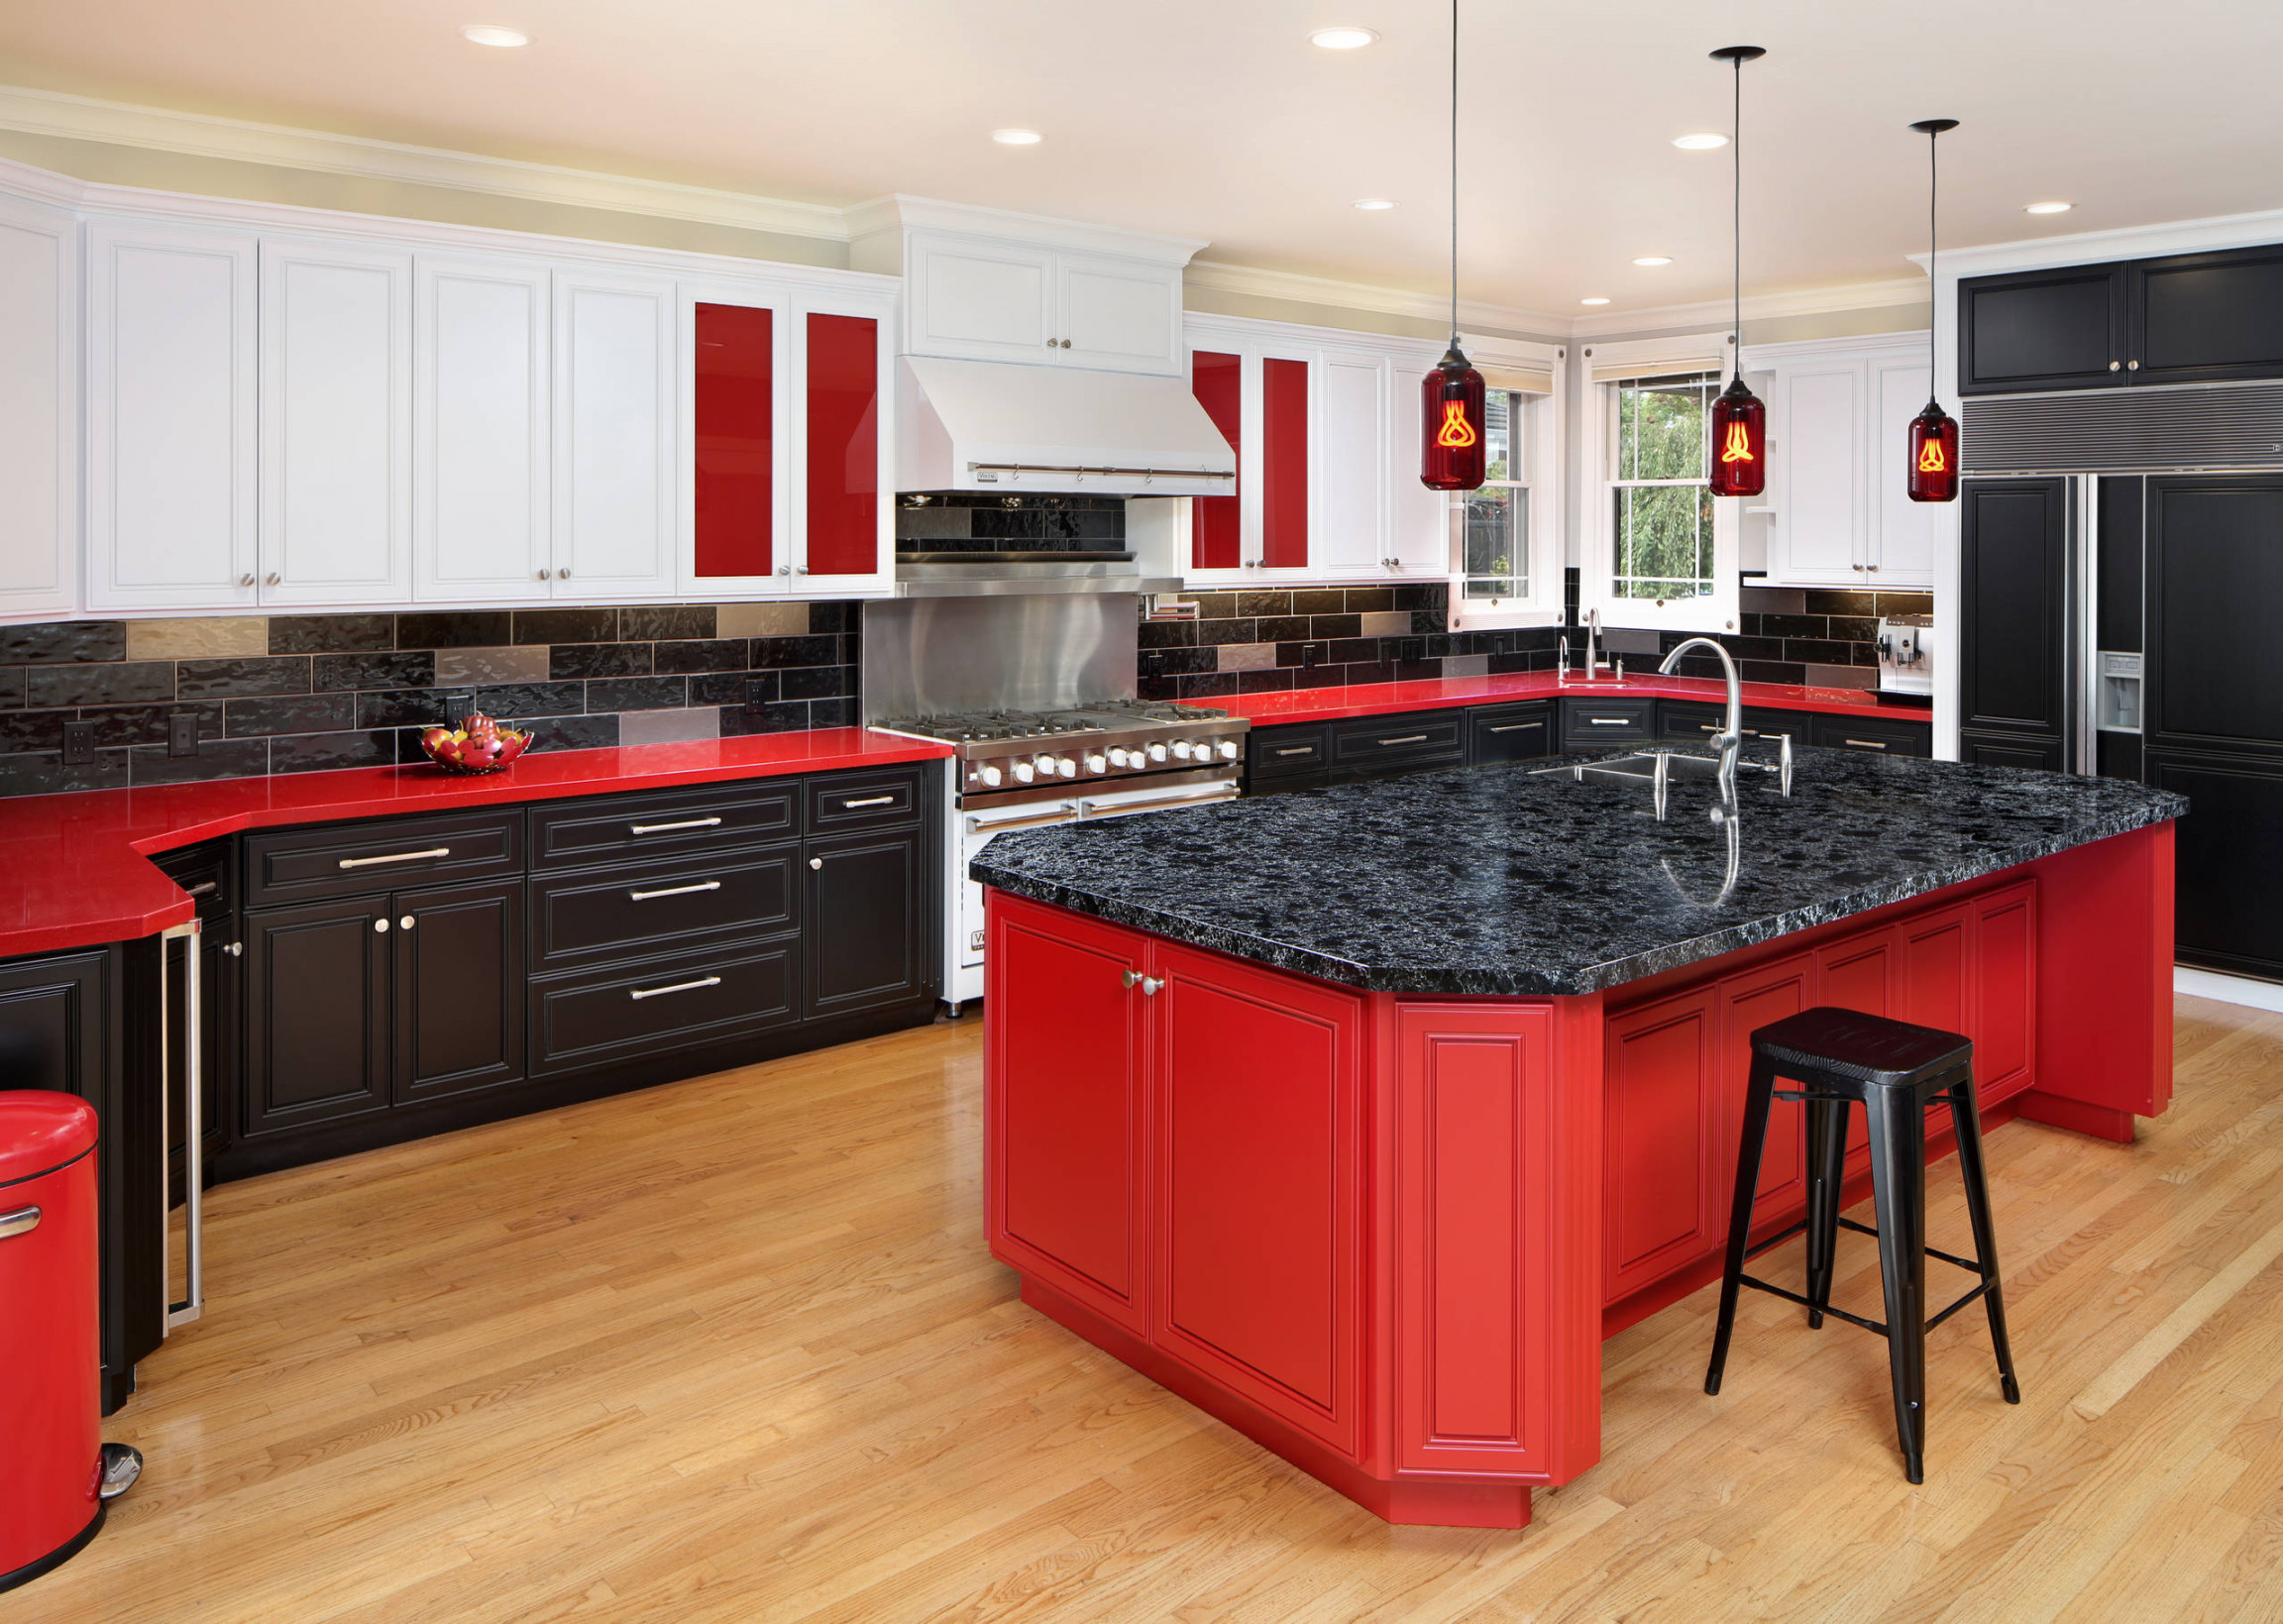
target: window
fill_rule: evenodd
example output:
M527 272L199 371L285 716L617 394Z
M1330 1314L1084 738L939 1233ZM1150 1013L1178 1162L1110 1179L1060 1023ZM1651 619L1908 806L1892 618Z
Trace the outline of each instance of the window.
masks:
M1706 596L1714 591L1713 499L1707 487L1709 405L1722 384L1716 374L1698 373L1628 379L1606 386L1615 458L1609 485L1611 507L1611 595L1619 597L1665 599Z
M1446 499L1451 563L1451 623L1455 629L1487 629L1552 625L1564 614L1560 490L1562 352L1552 347L1483 343L1469 350L1486 379L1485 414L1487 462L1485 484L1473 491L1454 492Z
M1491 389L1486 394L1486 431L1488 462L1485 484L1475 491L1455 493L1455 505L1459 511L1464 597L1493 606L1504 600L1528 600L1532 595L1530 482L1527 438L1532 398L1511 390Z

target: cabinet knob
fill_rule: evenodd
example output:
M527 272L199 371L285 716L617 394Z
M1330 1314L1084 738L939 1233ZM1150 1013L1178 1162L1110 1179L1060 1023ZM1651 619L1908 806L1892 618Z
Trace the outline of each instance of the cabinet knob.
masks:
M385 917L374 920L374 928L377 933L386 933L390 927L389 921Z
M1060 341L1060 348L1067 350L1071 347L1071 341L1065 338Z
M543 582L549 579L550 573L547 569L541 567L535 574L536 579Z
M2120 363L2113 360L2109 365L2109 371L2115 373L2120 369Z
M244 952L244 945L242 941L234 941L225 945L222 950L230 956L234 958L242 957Z
M252 588L255 584L255 575L250 572L240 576L238 583L239 588Z
M806 576L811 573L810 567L805 564L797 567L795 573Z
M2136 359L2126 362L2126 369L2132 371L2136 371L2140 369L2140 363Z
M791 569L790 565L778 565L776 573L781 576L786 576L791 573Z
M1057 347L1058 341L1050 337L1048 340L1044 341L1046 348L1053 349Z
M1851 567L1854 571L1863 572L1867 567L1861 563L1854 563Z
M398 924L400 929L409 930L413 928L415 921L415 917L408 914L399 918Z
M278 586L282 580L280 574L276 572L270 572L266 578L266 584L270 586Z
M568 567L562 567L557 570L557 578L566 580L570 578L572 573Z
M808 861L812 870L820 870L823 865L822 859L818 857L811 857Z
M1161 978L1153 978L1144 976L1141 982L1142 991L1147 996L1154 996L1163 988L1164 982Z

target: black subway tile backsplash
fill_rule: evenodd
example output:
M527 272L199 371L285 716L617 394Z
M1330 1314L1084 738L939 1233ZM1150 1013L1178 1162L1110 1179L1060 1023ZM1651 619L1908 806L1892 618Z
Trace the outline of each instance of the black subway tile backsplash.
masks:
M537 645L609 642L617 640L619 611L615 608L551 608L514 611L512 642L519 645Z
M589 708L598 711L618 711L685 707L689 703L687 679L679 677L633 677L591 682L588 686Z
M312 675L311 686L314 691L351 691L382 688L431 686L435 681L435 655L427 650L388 653L318 655L311 660Z
M653 669L660 675L725 672L746 669L749 643L741 638L685 641L661 641L655 644Z
M549 674L552 679L566 680L646 676L653 672L653 645L646 642L610 642L553 646L550 656Z
M209 659L186 659L174 662L176 696L184 699L252 697L309 693L312 685L312 661L305 655Z
M511 642L511 612L504 610L447 610L401 613L396 616L396 646L400 649L433 649L505 646Z
M171 756L165 744L137 746L124 752L129 757L131 778L136 785L199 782L225 778L263 776L269 769L270 740L264 739L204 741L195 756Z
M716 610L712 604L626 607L619 611L621 640L648 641L709 639L715 636L717 623Z
M272 774L393 765L396 760L395 733L391 730L313 732L271 740L268 769Z
M395 615L383 613L271 617L267 644L272 655L367 652L385 651L395 647Z
M33 623L0 627L0 665L123 661L126 655L126 626L122 620L93 620Z
M122 662L107 664L33 666L26 669L27 703L32 708L145 703L172 700L176 690L176 662Z

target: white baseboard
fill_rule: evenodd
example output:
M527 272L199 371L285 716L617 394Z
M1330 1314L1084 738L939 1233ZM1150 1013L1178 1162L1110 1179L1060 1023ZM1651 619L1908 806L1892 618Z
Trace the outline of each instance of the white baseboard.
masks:
M2176 994L2198 997L2283 1014L2283 984L2175 965L2174 988Z

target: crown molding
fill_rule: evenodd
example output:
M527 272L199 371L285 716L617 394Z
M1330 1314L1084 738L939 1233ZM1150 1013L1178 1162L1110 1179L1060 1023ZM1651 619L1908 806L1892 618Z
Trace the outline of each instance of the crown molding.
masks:
M1890 281L1851 284L1780 293L1745 295L1741 312L1747 321L1922 303L1930 297L1928 283L1922 275ZM1725 331L1732 321L1735 305L1729 298L1703 302L1622 311L1604 311L1572 319L1569 332L1579 339L1618 333L1717 327Z
M1191 263L1184 277L1186 286L1235 294L1446 322L1452 307L1446 297L1200 259ZM1493 328L1565 337L1571 328L1568 318L1512 307L1463 300L1458 309L1462 328Z
M1208 243L1199 240L905 194L893 194L854 205L842 214L848 239L857 242L890 230L924 229L1002 240L1025 241L1066 250L1073 249L1169 266L1184 266Z
M848 235L846 210L738 192L269 124L138 106L17 86L0 86L0 129L219 159L513 197L525 200L654 216L757 231L844 242Z
M1939 264L1945 281L1961 275L2146 258L2182 253L2265 245L2283 238L2283 210L2269 210L2139 227L2119 228L1941 251ZM1914 253L1907 258L1923 268L1929 256Z

